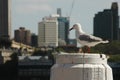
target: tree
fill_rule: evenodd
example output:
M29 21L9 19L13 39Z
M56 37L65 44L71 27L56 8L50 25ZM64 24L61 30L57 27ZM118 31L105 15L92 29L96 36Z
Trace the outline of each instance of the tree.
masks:
M91 51L94 52L102 53L107 54L120 54L120 41L111 41L110 43L106 44L102 44L96 45L96 46L91 48Z

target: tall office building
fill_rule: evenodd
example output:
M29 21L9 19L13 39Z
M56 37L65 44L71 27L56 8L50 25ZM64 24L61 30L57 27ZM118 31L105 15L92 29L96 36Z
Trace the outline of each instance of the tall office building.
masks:
M115 2L113 3L112 4L111 9L106 9L102 12L97 13L94 18L94 35L100 37L104 39L113 40L118 40L119 36L119 21L118 10L118 6L116 2Z
M57 8L57 14L61 17L62 16L61 12L61 8Z
M0 37L11 37L11 9L10 4L11 0L0 0Z
M43 21L39 22L38 27L38 47L43 47L48 46L57 47L58 45L58 23L56 18L50 17L46 17L48 18L44 18Z
M104 39L113 40L113 27L112 18L112 14L111 10L107 9L102 12L99 12L99 13L95 15L94 20L94 35L100 37Z
M113 21L112 19L113 23L113 40L118 40L119 32L119 22L118 9L118 5L115 1L114 4L113 2L111 7L112 15Z
M69 44L69 35L68 37L69 31L68 32L69 28L69 21L70 23L69 17L64 17L60 14L63 14L61 12L61 8L57 8L57 13L59 16L58 18L57 16L58 24L58 38L61 40L63 40L67 43L65 44Z
M69 17L59 17L57 18L58 20L58 38L65 41L67 45L68 43L69 45L69 34L68 36L69 32L68 29L69 31Z
M30 30L25 30L25 28L24 27L20 27L17 31L16 29L14 34L15 38L14 38L16 42L19 42L27 45L31 45L31 34Z

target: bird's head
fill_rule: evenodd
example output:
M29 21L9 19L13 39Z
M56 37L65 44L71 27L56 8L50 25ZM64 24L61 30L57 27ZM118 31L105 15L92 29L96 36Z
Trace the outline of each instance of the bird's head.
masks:
M81 27L80 23L75 23L77 24L74 24L72 28L69 29L69 31L73 30L74 29L78 30L82 28Z

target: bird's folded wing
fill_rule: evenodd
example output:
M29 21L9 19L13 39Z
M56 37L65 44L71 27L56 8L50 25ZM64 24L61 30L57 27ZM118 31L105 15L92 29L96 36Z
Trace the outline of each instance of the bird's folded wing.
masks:
M87 41L90 42L101 41L102 39L101 38L90 35L86 34L83 34L79 36L79 40Z

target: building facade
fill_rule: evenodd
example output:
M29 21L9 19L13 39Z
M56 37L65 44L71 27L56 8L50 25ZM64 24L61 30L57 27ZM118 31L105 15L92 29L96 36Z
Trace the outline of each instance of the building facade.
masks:
M59 17L57 18L58 20L58 38L65 41L67 45L68 43L69 45L69 34L68 36L69 32L68 29L69 31L69 18L67 17Z
M53 17L49 18L44 18L43 21L39 22L38 27L38 47L44 47L48 46L57 47L58 45L58 23L56 19L57 18L51 18Z
M19 42L27 45L31 45L31 34L30 30L25 30L25 28L24 27L20 27L17 31L16 29L14 34L15 38L14 38L16 42Z
M18 59L18 68L17 66L18 72L18 80L50 80L50 68L51 68L53 64L52 60L48 59L48 56L43 56L45 57L39 56L27 56L29 57L23 56L19 56Z
M41 24L44 23L48 23L50 20L51 23L55 21L56 23L57 21L57 30L56 28L57 32L57 42L62 43L64 42L64 46L65 45L69 44L69 34L68 36L69 32L69 21L70 23L69 17L62 17L61 12L61 8L58 8L57 10L57 14L49 16L50 17L44 17L43 20ZM46 35L42 33L44 32L42 26L41 29L43 31L39 31L37 32L41 32L41 33L44 37ZM38 41L38 45L41 45L39 43L43 43L39 41L40 39L40 37L38 37ZM58 46L61 46L61 44L59 45L58 43ZM37 33L39 34L41 34L39 33ZM44 26L45 26L45 25L44 24ZM49 26L49 25L48 24L48 26ZM40 29L39 28L39 30L40 30ZM49 31L50 31L50 30L49 29Z
M99 13L95 15L94 20L94 35L100 37L104 39L113 40L113 31L112 27L113 29L112 16L112 11L108 9L104 10L103 12L99 12Z
M68 37L69 31L68 32L69 28L69 21L70 23L69 17L63 17L62 14L61 8L57 8L57 13L59 16L58 18L57 16L58 24L58 36L59 40L63 40L67 43L65 44L69 44L69 35Z
M5 36L8 37L11 37L11 12L10 1L12 0L0 0L0 37L4 36L3 37Z
M118 9L118 5L115 1L114 4L113 2L111 7L112 15L113 21L112 19L113 23L113 40L118 40L119 34L119 22Z
M77 40L75 39L69 39L69 45L77 46Z
M62 14L61 8L57 8L57 13L61 18Z
M118 40L119 36L119 21L118 10L118 6L116 2L112 3L111 9L105 9L104 11L100 12L97 13L94 18L94 35L100 37L104 39L113 40Z
M31 46L37 47L38 45L38 36L36 34L32 34L31 37Z

